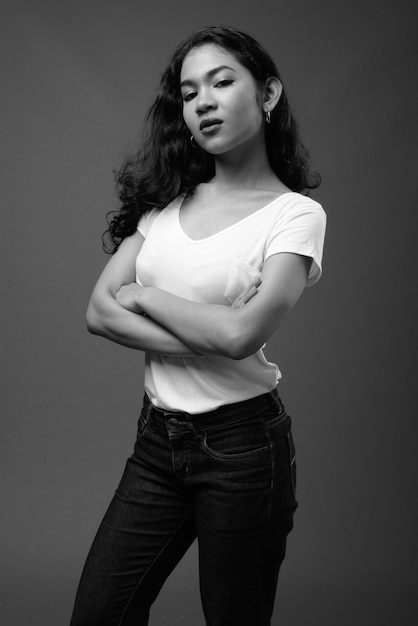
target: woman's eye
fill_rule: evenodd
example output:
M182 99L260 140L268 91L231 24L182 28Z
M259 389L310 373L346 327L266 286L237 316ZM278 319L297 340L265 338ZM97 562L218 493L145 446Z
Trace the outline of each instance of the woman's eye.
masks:
M216 82L215 87L222 87L227 86L233 83L233 80L228 79L224 79Z
M183 100L184 102L188 102L188 101L192 100L196 93L197 92L188 92L190 93L183 94Z

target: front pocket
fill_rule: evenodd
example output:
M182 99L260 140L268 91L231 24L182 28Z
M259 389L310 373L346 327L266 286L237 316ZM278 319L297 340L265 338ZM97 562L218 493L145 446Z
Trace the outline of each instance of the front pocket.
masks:
M217 451L213 449L208 445L206 441L206 437L205 436L202 442L202 446L206 453L211 456L218 459L227 460L237 460L254 456L265 453L266 451L270 451L270 447L268 444L260 448L259 448L245 452L235 453L224 453Z
M227 425L203 432L202 446L206 453L213 457L219 459L228 460L240 459L254 456L270 451L270 443L263 422L259 417L245 419L237 423Z
M240 258L236 258L234 262L229 275L225 292L226 299L232 304L243 291L261 275L261 272L256 268L247 263Z

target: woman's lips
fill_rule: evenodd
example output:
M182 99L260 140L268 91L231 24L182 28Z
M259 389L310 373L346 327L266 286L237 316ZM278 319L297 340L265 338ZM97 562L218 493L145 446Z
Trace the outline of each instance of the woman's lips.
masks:
M212 119L203 120L200 125L200 131L204 134L208 134L215 131L216 130L220 127L223 122L220 119L216 118L210 118Z
M215 134L221 127L221 123L218 123L211 125L204 128L200 131L202 133L200 134L206 135Z

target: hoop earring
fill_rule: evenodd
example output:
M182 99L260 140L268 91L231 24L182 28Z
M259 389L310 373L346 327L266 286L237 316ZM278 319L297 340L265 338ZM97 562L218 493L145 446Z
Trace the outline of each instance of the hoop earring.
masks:
M191 144L193 148L197 149L197 145L196 143L193 135L191 135L190 140Z
M271 114L269 110L266 110L265 113L265 118L266 124L269 124L271 120Z

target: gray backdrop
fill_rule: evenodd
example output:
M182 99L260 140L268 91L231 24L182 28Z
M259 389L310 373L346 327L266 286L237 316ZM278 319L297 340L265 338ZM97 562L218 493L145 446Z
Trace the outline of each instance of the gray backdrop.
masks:
M233 24L258 37L277 61L323 183L316 195L330 216L322 281L307 292L271 343L267 354L278 362L285 375L280 390L293 420L298 451L298 513L281 579L274 623L290 626L413 625L417 576L416 445L417 430L412 347L413 306L417 183L417 157L413 133L417 104L414 40L417 26L411 2L304 0L282 2L229 0L171 2L130 0L3 0L0 39L3 70L1 106L2 290L3 371L1 457L2 501L0 622L8 626L58 626L68 624L74 592L86 553L132 448L142 392L143 356L87 334L84 317L88 296L106 259L99 244L107 210L115 207L112 173L136 138L142 116L153 97L159 76L177 42L197 27L214 23ZM151 626L203 625L198 592L195 545L169 580L155 607Z

